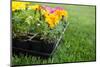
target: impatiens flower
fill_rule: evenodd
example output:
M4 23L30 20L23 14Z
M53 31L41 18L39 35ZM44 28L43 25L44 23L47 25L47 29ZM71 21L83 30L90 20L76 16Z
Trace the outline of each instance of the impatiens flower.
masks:
M42 5L43 9L50 13L53 13L55 10L55 8L52 8L48 6L44 5L43 6Z
M63 8L59 7L55 7L56 10L65 10Z

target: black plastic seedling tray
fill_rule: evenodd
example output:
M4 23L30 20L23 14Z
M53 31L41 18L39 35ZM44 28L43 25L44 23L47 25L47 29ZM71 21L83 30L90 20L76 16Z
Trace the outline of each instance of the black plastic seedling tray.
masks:
M55 47L55 43L46 43L42 41L33 40L31 41L22 41L24 40L20 41L22 40L15 40L17 39L13 40L13 50L12 51L17 54L21 53L25 54L29 53L27 54L35 55L48 56L52 53L52 51Z
M44 57L48 57L52 55L59 44L61 39L62 39L62 37L66 29L67 29L68 23L67 23L63 30L62 34L60 36L57 40L58 41L56 41L49 43L39 40L34 40L36 39L30 40L19 40L15 38L16 39L12 39L12 53L15 54L20 55L18 54L32 55L40 56Z

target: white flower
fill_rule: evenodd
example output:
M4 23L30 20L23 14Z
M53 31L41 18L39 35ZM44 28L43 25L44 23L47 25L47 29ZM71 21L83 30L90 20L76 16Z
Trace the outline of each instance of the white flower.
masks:
M37 25L38 26L40 26L39 22Z

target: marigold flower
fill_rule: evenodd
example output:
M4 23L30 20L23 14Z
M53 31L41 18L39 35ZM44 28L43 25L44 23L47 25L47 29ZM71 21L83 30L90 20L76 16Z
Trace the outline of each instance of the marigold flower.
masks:
M64 16L68 16L68 15L67 11L63 10L56 10L54 13L60 17Z
M67 16L68 18L68 12L63 9L64 8L58 7L52 8L48 6L43 6L36 4L38 5L31 5L33 4L29 5L31 3L29 2L18 2L12 1L12 11L19 10L25 10L27 8L34 10L39 10L38 14L39 12L41 16L42 14L43 16L45 19L45 20L48 24L50 28L54 28L60 21L62 18L63 17ZM38 18L40 18L39 16ZM28 6L27 7L27 5L28 5Z
M46 16L45 14L45 19L48 24L50 27L51 28L52 28L57 25L59 21L58 16L57 16L54 14L48 14L48 12Z
M40 10L41 9L40 5L31 5L30 4L29 9L37 10Z
M19 10L25 10L26 8L26 4L28 4L24 2L20 2L12 1L12 11Z
M66 12L63 8L59 7L52 8L48 6L43 6L42 5L43 9L47 12L44 14L47 18L48 14L52 14L57 15L55 16L59 19L57 19L59 22L60 18L61 20L63 15L64 17L67 16L68 18L68 15L67 10Z

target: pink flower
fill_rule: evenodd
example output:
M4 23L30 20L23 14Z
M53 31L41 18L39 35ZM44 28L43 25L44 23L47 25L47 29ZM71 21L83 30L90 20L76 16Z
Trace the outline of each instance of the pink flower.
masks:
M56 10L65 10L63 8L59 7L55 7Z
M63 8L59 7L52 8L48 6L44 5L42 6L44 10L48 11L49 13L53 13L57 10L65 10Z
M48 6L44 5L45 6L42 6L45 10L51 12L49 13L53 13L55 10L55 8L52 8Z

